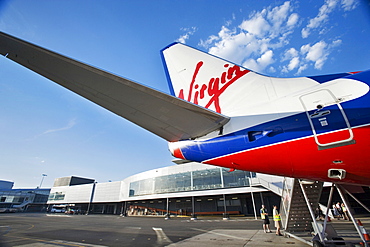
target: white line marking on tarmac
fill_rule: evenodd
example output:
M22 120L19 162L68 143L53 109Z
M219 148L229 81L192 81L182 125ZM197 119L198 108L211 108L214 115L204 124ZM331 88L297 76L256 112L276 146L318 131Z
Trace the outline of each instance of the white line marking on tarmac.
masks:
M243 240L247 239L245 238L243 238L227 234L219 233L212 231L202 230L204 229L191 228L194 230L200 231L203 232L212 234L226 237L231 238Z
M124 227L125 229L129 229L140 230L143 228L141 227L133 227L127 226L129 227Z
M14 246L17 247L54 247L56 246L71 247L108 247L103 245L88 244L84 243L74 242L59 240L53 240L55 241L39 242L28 244Z
M163 230L162 228L158 228L152 227L152 228L155 232L157 236L157 244L169 244L173 243L166 235Z
M50 214L46 214L46 216L57 217L72 217L69 215L64 215Z

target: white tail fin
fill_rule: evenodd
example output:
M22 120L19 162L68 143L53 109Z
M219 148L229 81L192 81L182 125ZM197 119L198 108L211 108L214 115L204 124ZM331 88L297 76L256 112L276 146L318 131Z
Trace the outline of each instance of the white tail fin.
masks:
M236 93L240 90L240 86L235 85L242 83L243 79L250 71L211 55L179 43L175 43L162 50L163 57L167 66L167 71L171 82L172 92L175 96L223 114L229 114L230 110L228 108L232 109L232 101L237 97Z
M239 116L271 111L271 107L266 107L273 100L301 89L317 84L318 83L305 77L292 79L284 78L281 79L264 76L253 72L232 63L209 54L179 43L175 43L161 50L165 63L172 93L175 96L228 116Z

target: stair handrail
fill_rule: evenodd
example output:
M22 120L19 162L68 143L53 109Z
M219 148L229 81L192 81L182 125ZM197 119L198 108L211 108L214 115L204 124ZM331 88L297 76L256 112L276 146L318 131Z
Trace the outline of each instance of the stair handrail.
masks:
M268 189L276 194L280 196L282 196L282 188L281 188L278 186L261 178L256 177L258 178L253 178L251 179L252 185L256 185L259 184ZM257 181L259 182L256 182Z

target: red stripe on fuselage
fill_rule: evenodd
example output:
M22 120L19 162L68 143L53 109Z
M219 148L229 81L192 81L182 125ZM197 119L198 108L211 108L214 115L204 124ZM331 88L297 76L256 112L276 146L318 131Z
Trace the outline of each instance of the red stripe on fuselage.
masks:
M173 150L173 156L177 158L185 160L185 158L180 148L177 148Z
M370 126L365 126L353 129L355 144L331 148L323 150L319 150L313 136L306 138L291 141L240 152L205 161L203 163L249 171L285 176L315 180L359 184L370 186ZM328 169L344 169L346 172L346 177L342 180L328 178ZM345 130L328 134L331 138L336 135L342 137ZM342 161L342 163L337 164L332 161ZM324 138L325 134L320 137Z

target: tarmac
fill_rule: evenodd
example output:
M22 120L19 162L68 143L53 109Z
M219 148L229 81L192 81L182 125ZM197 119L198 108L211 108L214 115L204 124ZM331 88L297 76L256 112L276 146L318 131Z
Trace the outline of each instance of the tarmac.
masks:
M263 230L215 230L211 231L208 231L185 240L171 244L170 241L167 237L158 238L157 242L159 246L163 246L174 247L194 247L225 246L229 247L260 246L270 246L281 247L285 246L304 247L311 245L302 242L294 238L289 238L282 236L276 236L275 233L264 233ZM70 246L89 247L107 247L103 245L94 245L81 243L57 240L48 242L17 245L17 247L46 247L65 246L72 247ZM165 245L167 241L168 245Z
M232 218L226 221L218 218L199 218L195 221L185 218L166 220L162 218L140 217L93 216L84 216L46 215L39 214L19 215L13 215L1 216L0 227L0 232L5 242L3 246L0 237L0 246L13 247L39 247L72 246L77 247L130 246L152 246L159 247L163 246L198 247L221 246L225 247L266 246L303 246L312 246L312 236L311 232L289 234L282 232L285 236L277 236L272 226L272 233L264 233L259 221L246 218ZM330 223L336 228L338 235L343 236L345 240L351 240L360 239L350 221L336 220ZM370 217L360 218L366 228L370 229ZM64 231L66 235L59 234L60 231Z
M263 230L213 230L193 237L179 242L168 245L170 247L179 246L194 247L225 246L229 247L234 246L242 247L245 246L273 246L277 247L294 246L306 246L310 246L310 245L294 238L290 238L282 236L277 236L274 232L270 233L264 233Z

